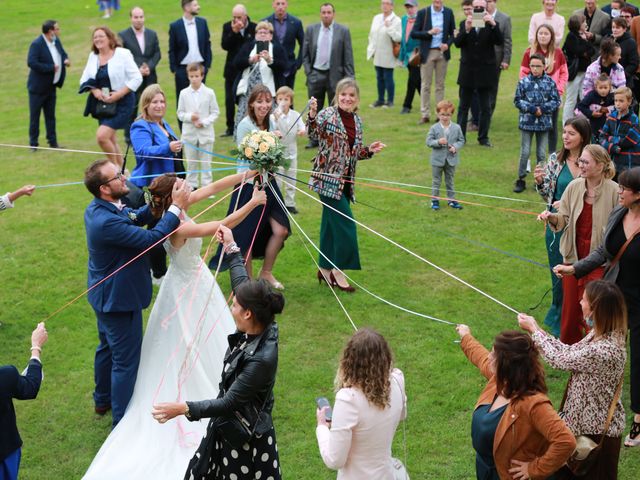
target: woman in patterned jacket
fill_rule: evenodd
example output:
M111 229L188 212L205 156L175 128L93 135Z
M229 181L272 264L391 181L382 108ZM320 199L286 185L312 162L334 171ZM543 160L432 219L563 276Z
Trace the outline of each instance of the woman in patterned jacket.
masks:
M308 124L309 139L319 142L319 150L313 162L313 171L309 183L311 189L319 194L323 207L320 234L320 252L318 278L319 282L325 281L329 286L335 286L344 291L351 292L356 291L348 282L342 271L346 269L359 270L360 265L356 229L349 202L355 202L354 185L357 160L370 158L386 146L381 142L377 141L365 146L362 139L362 121L356 112L360 101L359 88L355 80L347 77L337 83L333 105L317 113L317 100L312 97L310 101Z
M596 461L588 473L580 478L597 480L616 479L621 440L625 425L625 413L620 397L616 403L616 408L607 432L603 432L609 409L624 374L626 355L627 313L623 294L617 285L610 281L596 280L587 284L581 303L584 319L593 328L579 343L567 345L547 334L538 326L534 318L522 313L517 316L521 327L530 333L543 358L553 367L571 372L564 405L560 413L575 436L585 435L599 443L603 434L605 438ZM574 478L566 468L559 471L557 479Z

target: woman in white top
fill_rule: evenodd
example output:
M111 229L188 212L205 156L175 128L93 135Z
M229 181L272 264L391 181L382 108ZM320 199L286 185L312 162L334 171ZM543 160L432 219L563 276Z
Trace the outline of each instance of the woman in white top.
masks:
M135 92L142 83L142 77L130 51L118 46L118 41L114 33L107 27L98 27L93 31L92 51L89 55L87 63L80 80L80 92L90 91L84 114L86 117L90 114L98 119L99 125L96 135L98 144L105 153L110 154L110 160L122 167L123 159L116 137L116 130L127 128L135 106ZM116 111L114 115L108 117L95 117L95 105L99 101L109 104L116 103Z
M394 369L392 353L384 337L370 329L362 329L355 333L348 342L341 359L336 381L337 392L331 423L326 420L327 407L317 410L317 424L316 434L322 459L329 468L338 470L337 479L342 480L360 480L365 479L388 480L394 478L391 453L391 446L398 423L406 417L406 401L403 373L398 369Z
M367 54L367 60L373 59L376 72L378 99L370 106L375 107L393 107L395 85L393 77L393 69L401 64L393 52L393 43L400 43L402 33L401 20L393 11L393 0L381 0L381 14L376 15L373 19L368 39ZM385 90L387 94L387 102L384 98Z

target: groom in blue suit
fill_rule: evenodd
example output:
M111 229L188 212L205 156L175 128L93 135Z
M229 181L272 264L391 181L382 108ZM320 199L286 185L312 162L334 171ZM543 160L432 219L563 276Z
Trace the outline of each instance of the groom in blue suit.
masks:
M123 206L121 200L129 191L123 175L115 164L108 160L98 160L89 166L85 172L85 186L95 197L86 209L84 218L89 256L88 267L88 301L96 313L99 341L95 356L95 388L94 397L96 414L105 414L111 406L114 428L123 416L133 392L140 358L142 339L142 310L150 305L152 290L148 259L144 255L109 278L106 278L146 249L168 235L179 226L181 210L187 205L190 190L186 182L179 186L177 181L172 194L173 204L153 229L147 230L139 228L154 220L148 206L135 210Z

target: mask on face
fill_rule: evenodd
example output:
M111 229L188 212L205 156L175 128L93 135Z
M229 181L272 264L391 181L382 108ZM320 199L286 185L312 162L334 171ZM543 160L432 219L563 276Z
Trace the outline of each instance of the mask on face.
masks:
M590 317L585 318L585 322L587 326L591 329L593 328L594 324L592 316L588 316Z
M619 9L612 9L611 12L611 16L612 18L616 18L620 16L621 12Z

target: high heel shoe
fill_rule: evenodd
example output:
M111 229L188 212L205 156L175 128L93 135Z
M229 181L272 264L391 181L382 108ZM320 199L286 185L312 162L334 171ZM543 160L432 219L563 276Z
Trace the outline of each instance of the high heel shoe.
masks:
M336 287L342 291L346 292L351 293L355 292L356 289L352 286L351 285L347 285L346 287L339 285L332 271L330 274L330 278L333 287Z
M320 285L323 281L328 285L326 286L332 287L331 274L329 274L329 277L325 277L325 276L321 270L317 270L317 278Z
M640 423L634 420L630 431L629 435L627 435L624 441L624 445L627 447L635 447L640 445Z

